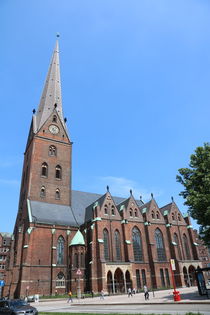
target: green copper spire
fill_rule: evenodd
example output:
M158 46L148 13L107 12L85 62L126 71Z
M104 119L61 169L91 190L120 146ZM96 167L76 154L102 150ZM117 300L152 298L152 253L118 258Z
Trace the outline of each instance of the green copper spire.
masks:
M70 246L77 245L85 245L84 237L83 237L82 233L78 230L74 236L70 243Z

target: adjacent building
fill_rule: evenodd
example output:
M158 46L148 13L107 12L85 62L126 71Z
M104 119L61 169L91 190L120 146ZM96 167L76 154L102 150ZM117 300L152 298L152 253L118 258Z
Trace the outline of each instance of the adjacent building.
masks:
M0 280L4 280L6 275L6 271L7 269L9 264L10 250L12 238L12 234L10 233L0 232Z

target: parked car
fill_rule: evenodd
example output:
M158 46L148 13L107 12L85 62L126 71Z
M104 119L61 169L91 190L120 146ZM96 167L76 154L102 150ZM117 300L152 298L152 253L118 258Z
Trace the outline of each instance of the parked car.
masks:
M9 300L11 299L3 300L4 299L0 300L0 314L3 315L26 315L24 314L33 315L38 315L38 312L36 308L31 306L25 301L20 299L14 300Z

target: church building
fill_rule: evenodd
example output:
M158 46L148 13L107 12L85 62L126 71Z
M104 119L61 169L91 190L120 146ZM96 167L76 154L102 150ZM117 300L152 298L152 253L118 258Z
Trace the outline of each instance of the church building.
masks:
M125 198L112 196L108 186L103 195L92 193L72 190L71 184L72 170L72 143L66 120L63 115L58 40L55 47L38 109L34 110L24 155L24 159L18 209L13 239L10 251L10 258L4 291L4 295L15 297L37 294L46 295L65 294L69 289L74 293L80 294L91 291L98 292L102 290L111 294L127 292L128 288L142 289L145 283L150 289L172 287L172 274L170 268L170 259L174 260L176 269L174 273L176 286L195 285L194 271L198 266L202 267L202 263L199 259L199 245L196 241L196 236L188 216L183 216L173 199L170 203L160 209L152 195L150 202L144 203L141 199L137 200L131 190Z

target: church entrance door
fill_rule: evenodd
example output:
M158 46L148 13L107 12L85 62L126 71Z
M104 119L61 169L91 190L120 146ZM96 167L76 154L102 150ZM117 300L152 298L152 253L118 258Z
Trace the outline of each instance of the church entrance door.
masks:
M120 293L125 292L124 281L124 276L122 270L119 268L117 268L114 275L115 291L115 293Z

